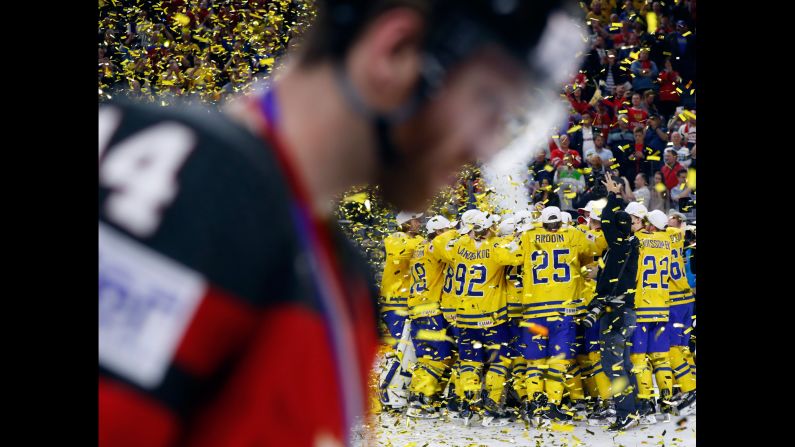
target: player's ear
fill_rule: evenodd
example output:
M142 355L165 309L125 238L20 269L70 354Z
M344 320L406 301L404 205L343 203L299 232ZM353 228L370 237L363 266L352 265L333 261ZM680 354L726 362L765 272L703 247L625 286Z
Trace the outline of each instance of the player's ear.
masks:
M367 26L358 40L349 53L348 68L353 79L362 89L370 104L383 111L390 111L404 103L414 88L418 79L421 62L421 44L424 32L425 23L420 13L410 8L394 8L384 13Z

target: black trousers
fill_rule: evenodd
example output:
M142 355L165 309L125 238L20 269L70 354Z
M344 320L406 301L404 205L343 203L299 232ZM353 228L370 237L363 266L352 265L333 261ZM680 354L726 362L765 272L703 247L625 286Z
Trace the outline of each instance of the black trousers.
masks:
M618 388L617 384L621 383L631 385L632 389L631 393L622 392L618 397L614 397L617 417L624 417L636 411L637 384L635 376L631 373L632 365L630 358L630 347L627 342L631 339L632 334L635 330L637 317L634 309L625 307L605 313L600 320L601 361L603 370L611 381L611 386L614 390ZM614 369L614 365L620 367Z

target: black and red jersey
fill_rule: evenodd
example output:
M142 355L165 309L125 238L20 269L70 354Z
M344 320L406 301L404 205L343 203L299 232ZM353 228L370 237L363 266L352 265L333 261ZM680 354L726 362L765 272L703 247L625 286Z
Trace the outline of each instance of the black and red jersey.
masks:
M310 446L321 440L347 441L351 424L367 407L367 384L377 342L374 288L366 263L334 225L314 217L291 186L280 148L218 114L190 108L176 109L130 104L107 104L99 109L99 438L101 446Z

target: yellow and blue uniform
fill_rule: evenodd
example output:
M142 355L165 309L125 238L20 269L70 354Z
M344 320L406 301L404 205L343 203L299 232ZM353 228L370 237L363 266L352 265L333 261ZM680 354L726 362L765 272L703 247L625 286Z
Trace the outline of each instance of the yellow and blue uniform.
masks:
M506 300L508 308L509 347L509 354L512 359L510 366L512 386L521 400L525 399L526 395L525 380L527 364L521 353L523 349L522 342L522 330L527 330L521 324L523 309L523 286L522 282L523 270L523 265L513 266L510 265L505 267L506 286Z
M602 369L599 341L600 335L600 327L597 323L588 329L579 323L576 326L576 361L569 367L567 384L572 400L584 398L583 386L591 398L599 397L605 400L611 398L610 381ZM580 318L585 315L588 306L595 295L596 282L587 276L587 269L583 267L583 271L580 276L578 296L579 300L575 317ZM607 242L601 228L584 230L585 237L593 243L594 253L594 258L590 268L597 268L596 264L607 249Z
M484 363L489 363L489 370L486 376L486 387L489 397L496 402L500 401L504 388L506 375L510 366L510 356L506 344L509 339L507 320L506 281L504 267L516 256L503 247L509 238L488 237L476 240L466 234L453 243L449 243L443 254L443 259L453 267L453 293L459 298L456 310L456 324L458 328L458 350L460 362L460 389L471 398L480 391L480 371Z
M696 389L695 375L689 362L689 343L695 297L690 288L686 275L684 257L684 232L678 228L669 227L665 229L671 240L671 268L669 280L670 311L667 329L670 337L670 345L669 356L673 370L674 381L683 393Z
M671 267L671 257L672 245L670 235L664 231L651 232L642 230L635 233L640 243L640 254L638 262L638 273L635 294L635 308L637 316L637 326L631 337L631 357L638 384L638 399L650 399L653 395L652 372L649 368L646 358L650 358L653 371L662 394L671 395L673 375L668 353L670 346L669 332L666 327L669 319L669 279Z
M517 261L523 265L523 326L534 324L548 327L548 336L535 335L526 330L522 331L523 356L527 362L527 371L525 383L528 398L546 390L550 402L558 404L562 398L564 377L574 353L572 347L575 338L574 315L576 311L578 286L577 279L580 273L580 266L593 261L594 251L593 244L574 226L551 231L541 227L527 231L521 235L521 255ZM548 375L543 376L544 369Z
M424 239L420 235L412 236L403 232L395 232L384 239L385 258L384 269L381 282L380 295L381 316L394 340L393 346L400 340L408 309L408 300L411 284L410 260L417 245Z
M451 234L455 234L455 230L450 230L430 241L426 240L418 244L414 251L410 264L412 280L408 302L409 317L412 321L411 330L411 338L414 344L417 358L417 367L413 370L410 391L423 394L429 397L436 395L443 388L442 377L452 362L452 344L449 340L448 325L441 314L440 305L444 276L447 265L438 254L439 251L433 243L437 238L442 243L450 238Z

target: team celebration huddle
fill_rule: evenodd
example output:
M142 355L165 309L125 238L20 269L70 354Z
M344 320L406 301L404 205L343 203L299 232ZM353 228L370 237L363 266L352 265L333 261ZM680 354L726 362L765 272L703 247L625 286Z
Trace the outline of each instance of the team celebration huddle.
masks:
M382 410L417 418L441 418L465 425L502 426L523 421L533 427L578 423L619 431L695 413L696 389L694 330L695 286L690 264L695 229L680 212L648 211L642 203L621 201L621 185L608 173L604 181L608 197L590 202L574 217L554 206L498 213L471 207L455 219L404 212L397 214L398 231L383 240L386 255L380 287L381 318L387 329L390 347L379 372L379 393Z

